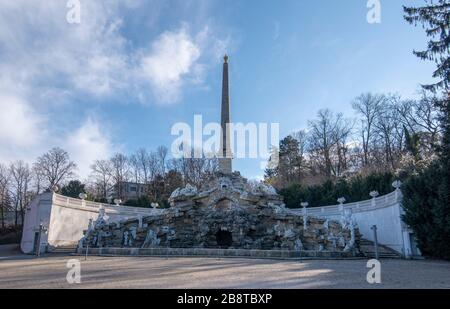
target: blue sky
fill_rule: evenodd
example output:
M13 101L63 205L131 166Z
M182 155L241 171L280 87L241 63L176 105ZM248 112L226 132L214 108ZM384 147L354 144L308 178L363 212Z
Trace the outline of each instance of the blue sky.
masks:
M205 122L220 120L220 106L222 55L226 52L230 57L231 107L233 122L279 122L281 136L306 127L308 119L313 119L320 108L327 108L353 118L350 101L363 92L392 92L407 97L415 97L420 84L429 81L433 68L432 64L420 61L412 54L412 50L426 47L426 39L422 29L412 27L403 20L402 4L421 5L423 1L381 0L381 24L369 24L366 19L368 10L366 0L331 1L276 0L179 0L151 1L137 0L81 1L81 24L70 24L66 22L67 0L40 1L0 0L0 151L0 161L6 162L21 159L31 162L39 155L55 145L67 149L78 164L80 177L85 177L93 160L107 157L117 151L129 153L141 147L154 149L159 145L170 146L175 137L171 136L170 129L177 122L193 123L193 114L202 114ZM250 178L261 177L260 160L236 160L234 167Z

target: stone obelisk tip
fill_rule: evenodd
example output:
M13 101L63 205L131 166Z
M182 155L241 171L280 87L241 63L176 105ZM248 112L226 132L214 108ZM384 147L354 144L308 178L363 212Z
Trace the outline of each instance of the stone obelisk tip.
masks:
M230 113L229 83L228 68L228 57L225 53L224 59L223 70L222 91L221 114L221 120L222 136L220 148L219 165L219 170L223 173L228 174L232 174L232 155L231 150Z

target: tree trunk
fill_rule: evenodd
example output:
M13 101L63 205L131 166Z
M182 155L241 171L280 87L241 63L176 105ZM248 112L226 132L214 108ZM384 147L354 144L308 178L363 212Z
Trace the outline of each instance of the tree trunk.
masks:
M0 206L1 212L1 221L2 229L5 228L5 224L4 211L4 202L3 198L2 198Z

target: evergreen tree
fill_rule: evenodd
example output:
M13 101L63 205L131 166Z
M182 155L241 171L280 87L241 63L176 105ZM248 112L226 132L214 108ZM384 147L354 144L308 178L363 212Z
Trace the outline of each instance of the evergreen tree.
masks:
M416 133L410 134L409 130L404 126L403 125L405 137L405 146L408 152L413 156L416 161L420 159L420 138L418 134Z
M439 80L436 84L424 85L424 89L429 90L435 93L442 91L442 98L435 101L435 105L441 112L441 124L443 135L442 142L438 149L444 169L447 170L447 181L448 189L450 189L450 155L450 87L450 0L426 0L426 5L422 7L404 7L405 14L405 19L411 24L417 25L419 22L424 27L427 35L430 38L427 49L423 51L414 51L414 54L423 60L428 60L436 63L437 67L432 76Z
M61 190L61 194L65 196L74 198L78 198L80 193L85 193L85 185L83 184L78 180L71 180L67 185L63 186Z
M265 180L270 183L276 187L284 187L288 186L293 183L299 183L303 172L302 159L302 155L300 151L300 146L298 140L293 137L294 136L289 135L283 139L280 143L279 156L278 164L274 167L269 166L265 171ZM275 177L277 179L273 181Z
M442 96L435 103L435 107L439 109L441 114L442 141L438 148L440 160L436 164L417 176L410 179L404 189L405 197L404 206L406 213L404 219L414 230L418 239L419 246L425 254L443 258L450 258L450 252L448 244L450 239L450 184L450 71L450 0L427 1L425 6L416 8L412 7L404 7L406 21L415 25L421 23L430 39L426 50L413 53L423 60L435 61L437 68L432 76L439 80L433 84L422 86L427 90L431 91L436 94L442 92Z
M402 191L404 195L403 202L405 213L403 217L404 221L413 229L417 243L423 255L441 258L450 259L450 206L444 202L443 195L444 195L441 176L443 172L442 167L438 161L424 171L420 171L418 175L414 175L408 178L406 182L402 185Z
M280 146L280 150L279 154L280 158L279 166L281 174L284 176L286 182L290 183L296 180L299 173L299 165L300 159L299 148L299 144L297 140L290 135L281 141Z
M428 48L424 51L414 51L414 54L423 60L428 60L433 61L437 64L437 68L432 77L439 79L437 83L423 86L426 89L435 92L443 89L448 91L450 83L450 0L425 0L426 5L422 7L404 7L406 21L414 25L421 23L425 29L427 36L431 38L428 43Z

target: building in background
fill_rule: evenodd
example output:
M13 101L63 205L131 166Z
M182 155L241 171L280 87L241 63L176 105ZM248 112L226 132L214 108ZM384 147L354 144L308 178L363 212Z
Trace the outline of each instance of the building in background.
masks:
M109 196L108 200L112 202L113 200L117 198L121 199L123 203L124 203L130 200L136 200L146 195L148 192L149 185L147 184L131 182L120 182L113 186L111 191L109 192Z

